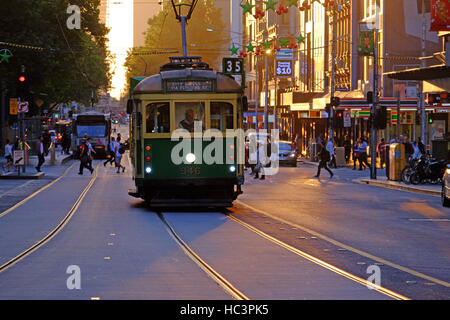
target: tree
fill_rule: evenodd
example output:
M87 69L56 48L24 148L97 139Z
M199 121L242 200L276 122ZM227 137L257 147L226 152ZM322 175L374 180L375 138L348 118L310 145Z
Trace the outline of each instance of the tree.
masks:
M30 85L31 100L39 97L46 102L43 107L48 108L51 104L75 101L89 105L92 89L108 88L110 79L108 59L109 55L105 43L108 29L99 22L99 10L100 0L76 0L70 1L70 5L76 5L80 7L81 15L81 29L67 29L66 22L69 16L66 11L69 4L69 0L15 0L3 3L0 7L0 16L2 16L2 27L0 31L0 41L8 43L0 48L6 47L14 54L8 63L0 63L0 75L7 83L11 96L15 96L15 81L21 65L25 65ZM37 47L42 49L27 48L20 45Z
M181 35L181 26L175 16L172 6L168 2L162 11L148 21L149 26L146 35L145 47L136 47L130 50L125 65L127 68L127 77L142 76L158 73L160 66L168 62L168 56L181 56L183 53ZM221 9L214 7L214 0L207 0L203 1L199 1L186 27L187 39L187 49L188 55L195 56L202 56L202 60L218 71L221 56L227 54L228 50L224 46L229 42L224 31L225 24L222 18L222 14ZM177 51L178 53L159 54L165 51ZM215 30L211 32L207 30Z

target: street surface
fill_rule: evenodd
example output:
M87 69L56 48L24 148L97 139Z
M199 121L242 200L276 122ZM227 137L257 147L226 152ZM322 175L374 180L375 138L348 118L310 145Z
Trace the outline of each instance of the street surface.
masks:
M78 161L70 161L63 166L43 167L47 178L35 181L1 181L0 194L2 201L0 216L0 299L220 299L296 299L450 299L450 211L441 207L438 197L418 194L353 183L354 178L366 174L345 168L335 170L335 175L331 180L324 171L320 179L313 178L317 168L305 165L294 168L281 168L278 174L260 182L247 173L244 193L231 209L225 210L189 208L184 210L167 208L157 212L146 207L143 201L129 197L126 192L133 184L129 158L127 152L123 160L127 171L119 174L108 164L105 168L100 160L94 162L95 172L78 175ZM369 289L366 282L373 283L374 270L378 270L380 287ZM26 192L36 194L11 210L6 210L27 197ZM74 270L78 270L79 282L73 280Z

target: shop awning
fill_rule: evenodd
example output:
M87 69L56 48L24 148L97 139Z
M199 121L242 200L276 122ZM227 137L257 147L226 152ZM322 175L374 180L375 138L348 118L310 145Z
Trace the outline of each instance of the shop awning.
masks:
M441 65L432 66L423 68L415 68L398 71L383 73L387 76L392 79L401 80L430 80L437 79L446 78L450 77L450 66Z

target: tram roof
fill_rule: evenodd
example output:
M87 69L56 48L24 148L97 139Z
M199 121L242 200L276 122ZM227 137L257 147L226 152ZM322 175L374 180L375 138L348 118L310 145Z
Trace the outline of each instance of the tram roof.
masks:
M241 85L231 77L217 72L213 70L197 70L189 68L179 69L166 71L162 71L158 74L153 75L146 78L139 82L139 84L133 89L133 94L146 93L162 93L164 90L163 82L170 79L187 80L191 79L194 80L211 80L215 81L215 92L219 93L232 92L241 92L242 90Z

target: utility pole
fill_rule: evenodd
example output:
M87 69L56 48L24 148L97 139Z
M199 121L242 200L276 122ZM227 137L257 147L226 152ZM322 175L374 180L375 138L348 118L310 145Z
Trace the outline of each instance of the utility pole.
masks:
M332 19L332 24L331 57L331 72L330 95L330 99L334 98L335 92L335 67L336 45L336 19L334 9L332 6L329 10L329 15ZM329 119L331 120L330 123L330 127L329 134L330 138L334 138L334 126L333 128L334 120L334 109L331 105Z
M419 81L419 91L418 98L419 96L418 107L420 113L421 125L421 139L426 148L428 148L427 129L426 109L425 105L423 89L423 81ZM426 67L426 62L424 58L426 55L426 29L425 4L425 0L422 0L422 56L421 67Z
M373 71L373 103L371 109L371 141L370 146L371 156L370 179L377 179L376 163L377 161L376 153L377 139L377 131L375 127L375 115L378 103L378 21L379 17L378 8L376 8L374 28L374 48ZM397 123L399 123L399 114L398 116Z
M268 78L269 74L268 69L268 55L269 54L265 53L265 99L264 118L264 125L266 130L269 130L268 123L268 105L269 101L268 96Z

